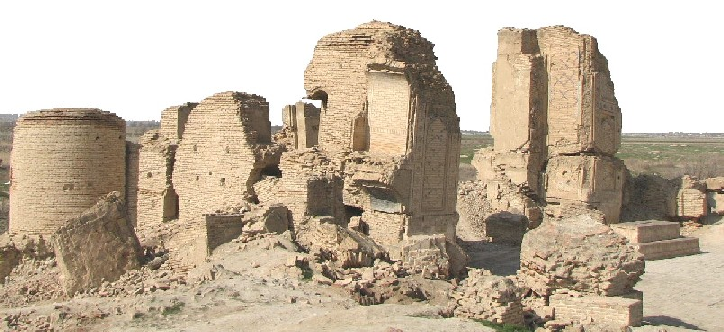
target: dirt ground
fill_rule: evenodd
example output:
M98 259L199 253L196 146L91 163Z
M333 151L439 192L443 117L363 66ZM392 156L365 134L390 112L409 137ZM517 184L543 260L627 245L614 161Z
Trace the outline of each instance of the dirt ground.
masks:
M277 245L276 237L245 244L232 242L218 247L207 264L191 273L198 275L214 270L214 280L192 281L166 289L153 286L155 281L144 280L144 293L105 297L100 293L35 302L29 305L19 305L32 288L7 285L0 286L0 294L9 305L0 306L0 330L16 329L78 331L239 331L446 331L494 331L476 322L457 318L443 318L449 306L445 301L451 285L443 281L420 281L429 292L428 300L367 306L360 305L342 288L326 285L313 277L303 276L301 272L287 264L290 256L305 255L283 245ZM646 262L646 272L636 288L644 292L644 325L634 331L724 331L724 323L721 318L724 307L724 222L716 220L690 234L700 238L702 253L691 256ZM519 247L485 242L474 230L461 222L458 229L462 245L470 255L472 267L485 268L498 275L513 275L519 267ZM47 266L33 265L21 272L29 277L55 272Z
M646 271L636 288L644 292L644 321L649 325L659 326L670 332L679 331L701 330L706 331L724 331L724 222L721 218L712 225L706 226L690 235L700 238L701 253L696 255L646 262Z
M699 237L701 254L646 262L645 273L635 287L644 293L644 326L635 328L634 331L724 331L724 216L705 221L706 225L693 231L687 229L687 236ZM520 247L485 242L462 222L457 228L462 240L462 244L471 257L470 266L487 269L498 275L514 275L519 267Z
M214 271L214 280L195 281L165 290L153 288L153 281L144 280L141 286L145 291L140 294L104 297L98 293L70 298L36 302L30 305L10 305L0 308L0 330L31 330L46 331L52 328L57 331L296 331L494 331L476 322L457 318L444 318L450 284L444 281L419 281L442 284L425 286L430 292L427 301L363 306L353 299L345 289L321 284L315 277L305 278L297 268L288 266L289 256L307 255L278 244L273 237L267 245L265 238L249 244L229 243L218 247L206 265L190 272L204 276L209 269ZM28 287L15 288L6 284L0 287L3 296L13 298L10 302L22 302ZM37 274L34 268L22 270L29 276Z

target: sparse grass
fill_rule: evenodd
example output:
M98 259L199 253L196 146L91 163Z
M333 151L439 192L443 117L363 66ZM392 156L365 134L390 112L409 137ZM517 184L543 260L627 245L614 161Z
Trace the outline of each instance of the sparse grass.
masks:
M486 320L478 319L472 319L475 321L480 323L485 326L493 329L499 332L531 332L527 327L517 325L509 324L504 324L494 323Z
M640 135L624 135L617 157L623 160L633 174L656 174L668 178L672 178L687 174L702 178L724 176L724 158L724 137L718 136L705 137L701 136L663 136L652 135L648 136Z
M641 174L655 174L667 178L674 178L687 174L701 178L724 176L724 134L679 134L675 135L649 134L623 134L622 139L622 144L616 156L624 161L627 167L634 175ZM467 132L462 134L461 145L461 165L470 163L475 152L481 148L492 145L492 137L487 133L473 133Z
M156 129L160 127L160 122L156 121L126 121L126 140L133 142L138 142L139 138L147 131L152 129Z
M172 304L173 305L163 307L161 314L165 316L170 315L176 314L180 313L185 304L184 302L179 301Z
M463 133L461 137L461 149L460 164L470 164L475 152L481 148L487 147L492 145L493 140L489 133L478 132L474 133Z

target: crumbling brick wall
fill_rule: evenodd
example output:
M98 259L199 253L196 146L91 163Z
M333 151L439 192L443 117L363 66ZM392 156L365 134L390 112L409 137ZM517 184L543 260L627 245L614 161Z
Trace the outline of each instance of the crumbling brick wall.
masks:
M666 179L657 175L641 174L635 177L628 176L625 187L622 221L639 221L652 219L665 220L697 220L711 213L716 214L718 210L716 200L721 190L720 178L714 178L702 180L688 175L672 179Z
M460 143L459 119L456 114L454 92L436 66L433 45L416 31L388 23L372 21L356 28L327 35L320 40L315 48L313 58L305 72L305 87L309 98L322 101L318 143L322 153L327 153L344 165L345 193L344 205L376 213L395 213L405 218L404 235L445 233L452 237L457 219L455 209ZM395 197L394 202L402 208L395 212L376 210L373 205L375 188L388 193L385 197ZM391 230L384 228L376 230L370 229L370 233L386 233ZM370 178L360 178L357 173L365 169ZM350 150L358 152L349 155Z
M171 245L174 250L181 250L174 257L181 261L174 263L181 267L188 267L204 259L209 252L207 245L207 228L205 215L214 213L218 210L226 211L236 209L256 200L253 184L261 178L265 167L278 165L280 150L274 145L270 145L270 125L268 119L268 104L262 96L238 92L222 92L207 98L197 105L190 114L183 133L183 137L177 149L173 171L173 187L179 197L179 222L186 224L187 231L179 234L174 238Z
M186 103L182 105L170 107L161 112L161 118L160 133L171 140L178 140L182 139L186 124L191 111L199 104L197 103Z
M142 136L140 140L141 145L139 166L137 216L138 224L145 225L150 225L164 221L168 221L178 217L178 196L173 187L172 176L175 152L177 148L176 143L160 133L161 130L151 130Z
M128 141L126 141L126 189L125 193L126 195L125 199L127 211L127 219L134 228L137 224L138 210L138 195L139 173L140 144Z
M123 195L118 192L112 192L100 198L99 202L87 210L68 221L53 234L52 238L53 246L58 265L63 275L63 283L67 294L72 295L77 291L87 290L93 287L98 287L105 281L112 282L116 280L128 270L141 268L142 249L131 225L126 218L126 207L123 200Z
M95 204L98 197L112 191L124 194L126 189L126 160L125 121L114 114L96 109L52 109L28 113L19 119L15 128L12 156L12 172L10 192L12 199L10 205L10 233L50 235L67 221Z
M479 179L486 181L508 179L541 204L551 206L545 213L557 218L574 215L585 209L597 209L606 214L606 223L615 223L619 221L626 167L614 156L620 146L621 112L616 100L606 58L598 51L596 39L588 35L582 35L567 27L555 26L535 30L506 28L499 30L498 56L493 68L493 100L491 110L491 133L494 139L493 150L476 154L473 163L479 170Z
M293 223L299 223L307 217L318 216L330 216L338 224L346 224L342 193L344 183L339 171L339 164L334 162L325 155L313 149L308 151L290 151L282 155L279 165L283 178L269 178L257 183L262 186L269 181L278 185L264 186L270 190L259 191L259 201L282 203L291 211Z
M288 105L284 107L282 116L284 128L288 129L292 148L299 149L310 148L318 144L320 116L321 110L310 103L298 102L293 105Z

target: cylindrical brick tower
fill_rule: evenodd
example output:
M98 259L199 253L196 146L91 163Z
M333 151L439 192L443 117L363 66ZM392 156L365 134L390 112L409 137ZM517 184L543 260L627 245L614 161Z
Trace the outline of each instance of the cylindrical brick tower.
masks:
M28 113L19 119L14 130L11 171L9 232L15 234L40 235L48 236L54 233L58 227L96 203L99 197L112 191L125 192L125 131L125 121L114 114L96 109L52 109Z

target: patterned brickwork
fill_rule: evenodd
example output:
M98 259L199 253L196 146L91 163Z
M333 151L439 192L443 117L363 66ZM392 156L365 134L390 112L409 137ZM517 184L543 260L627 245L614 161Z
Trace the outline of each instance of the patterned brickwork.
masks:
M454 92L436 66L432 43L423 38L419 32L389 23L373 21L351 29L327 35L318 42L312 59L305 72L305 87L309 98L322 100L319 136L320 153L325 153L344 166L340 168L344 181L344 205L362 209L368 215L378 216L387 213L393 224L370 221L370 234L386 242L391 242L387 234L398 234L401 227L404 235L445 233L454 237L456 192L460 145L459 120L455 112ZM345 154L352 149L356 154Z

